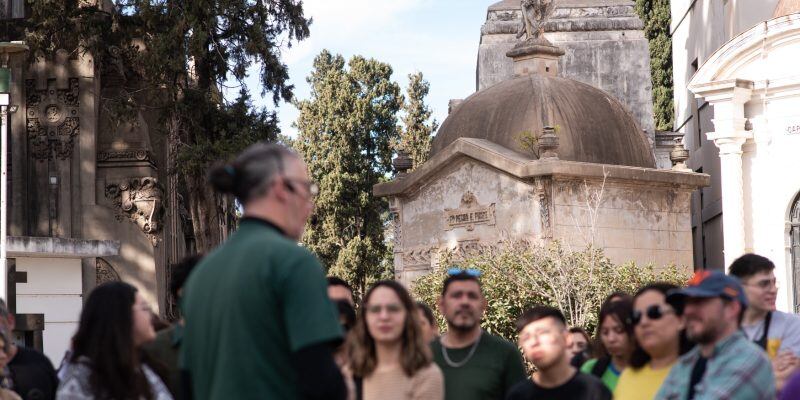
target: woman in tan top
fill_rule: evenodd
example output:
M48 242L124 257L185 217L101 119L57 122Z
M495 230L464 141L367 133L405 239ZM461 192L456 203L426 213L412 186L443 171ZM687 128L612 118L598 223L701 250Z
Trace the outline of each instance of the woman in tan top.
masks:
M401 284L393 281L379 281L367 292L355 326L348 339L348 347L351 371L356 381L356 399L371 400L442 400L444 396L444 385L442 372L432 361L430 350L420 329L415 305L410 296Z

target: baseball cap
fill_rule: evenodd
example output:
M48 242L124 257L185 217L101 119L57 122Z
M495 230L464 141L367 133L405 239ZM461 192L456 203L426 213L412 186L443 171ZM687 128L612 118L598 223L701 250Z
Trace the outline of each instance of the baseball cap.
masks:
M669 291L666 299L669 304L682 309L687 297L696 298L705 298L720 297L738 301L741 304L746 307L748 303L746 296L739 280L720 271L716 271L700 270L695 273L688 283L686 287Z

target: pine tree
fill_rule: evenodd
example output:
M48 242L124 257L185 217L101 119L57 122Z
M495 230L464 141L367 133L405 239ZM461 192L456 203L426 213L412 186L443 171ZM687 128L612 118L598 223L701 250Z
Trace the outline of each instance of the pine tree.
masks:
M424 78L421 72L408 75L409 82L406 92L406 96L403 106L404 115L402 119L404 126L395 150L404 151L409 155L413 162L412 170L426 161L429 156L433 134L438 127L437 121L428 122L432 115L432 111L425 103L425 98L429 93L430 85Z
M644 33L649 42L655 125L657 130L665 131L673 129L674 123L673 92L672 38L670 34L671 14L669 0L636 0L635 10L644 23Z
M344 278L352 284L357 293L363 293L370 283L384 274L386 251L384 240L384 221L388 211L388 202L372 195L373 185L384 181L391 170L392 145L398 138L397 117L402 101L399 85L391 81L392 69L388 64L354 55L346 64L342 56L324 51L315 58L312 72L307 80L311 88L311 99L295 102L300 114L296 123L299 133L293 144L308 164L312 177L321 187L316 201L314 218L307 228L302 241L311 251L316 253L330 274Z
M309 37L309 20L304 17L301 0L254 1L250 0L115 0L111 1L37 0L28 2L31 9L25 40L35 56L51 57L56 51L64 49L75 54L88 53L93 59L97 75L114 82L113 87L103 86L104 110L115 120L134 119L138 112L159 115L160 127L151 127L151 136L159 136L153 141L168 150L168 173L177 175L185 193L198 252L207 252L221 240L220 222L233 211L228 203L212 192L205 180L206 171L211 164L228 158L254 141L277 138L278 131L275 113L253 109L248 89L243 84L249 67L258 64L262 95L271 94L274 103L292 100L292 86L287 83L289 71L280 59L281 46ZM242 85L238 99L226 100L221 89L230 79Z

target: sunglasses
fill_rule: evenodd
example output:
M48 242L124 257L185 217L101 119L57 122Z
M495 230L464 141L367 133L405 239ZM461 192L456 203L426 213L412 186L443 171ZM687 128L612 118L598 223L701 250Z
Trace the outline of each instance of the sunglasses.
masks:
M643 313L639 310L634 310L631 315L631 321L633 325L638 325L641 321L645 314L649 320L657 320L670 313L675 313L675 310L670 308L659 306L661 305L653 305L646 308L645 312Z
M447 274L449 276L453 276L457 275L466 274L473 277L477 277L476 278L481 276L481 271L480 271L476 269L463 269L456 267L448 269Z

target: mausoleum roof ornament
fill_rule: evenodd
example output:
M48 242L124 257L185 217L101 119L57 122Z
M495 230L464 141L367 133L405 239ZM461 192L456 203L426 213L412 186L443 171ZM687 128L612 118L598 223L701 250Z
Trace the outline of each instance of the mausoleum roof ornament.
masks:
M460 138L484 139L514 151L529 155L532 159L551 158L572 161L654 168L655 162L648 140L626 108L611 95L590 85L571 79L559 77L559 58L566 53L544 37L543 26L555 11L555 0L519 0L519 5L524 17L518 32L522 40L505 55L513 59L515 77L498 83L470 96L453 109L440 128L432 144L431 155L435 155ZM557 138L558 155L554 151L555 147L543 153L538 151L538 143L531 152L530 139L537 143L542 139L551 142ZM545 139L542 134L547 127L554 127Z

